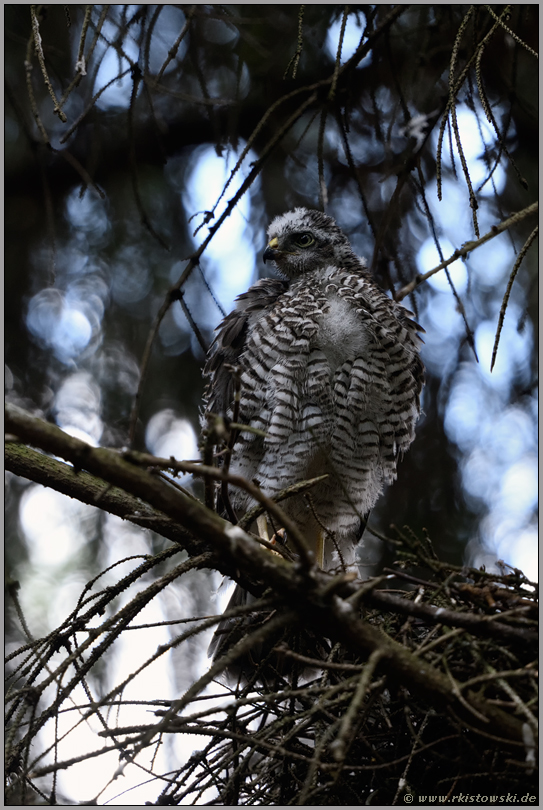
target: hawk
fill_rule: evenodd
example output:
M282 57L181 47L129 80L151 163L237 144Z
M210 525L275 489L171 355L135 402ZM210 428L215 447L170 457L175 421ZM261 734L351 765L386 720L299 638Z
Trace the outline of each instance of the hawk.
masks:
M317 210L297 208L273 219L268 231L268 243L262 259L273 262L280 278L263 278L237 299L237 307L219 326L203 372L209 379L205 397L205 412L234 416L235 375L241 392L236 421L258 431L238 430L229 471L257 483L270 498L289 486L324 474L328 477L308 492L281 501L281 507L301 529L321 568L355 567L355 548L363 532L367 516L385 486L395 479L398 459L411 446L420 409L423 368L419 353L421 327L410 318L412 314L388 297L371 279L365 261L354 253L349 240L331 217ZM239 519L254 503L245 492L230 487L230 504Z

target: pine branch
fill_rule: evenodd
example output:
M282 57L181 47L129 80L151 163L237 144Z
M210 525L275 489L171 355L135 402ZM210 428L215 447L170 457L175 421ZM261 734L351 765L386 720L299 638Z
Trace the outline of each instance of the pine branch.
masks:
M13 405L7 404L5 408L5 425L8 432L22 441L64 458L73 464L75 477L84 469L111 485L127 491L131 498L141 499L191 534L183 543L191 554L213 550L217 555L217 567L228 574L235 568L250 579L263 581L281 595L287 610L295 610L303 624L343 644L355 654L371 654L378 650L380 655L379 669L388 674L391 679L421 695L430 703L449 706L454 713L482 731L501 737L504 745L523 746L523 722L469 691L461 696L458 684L378 629L360 618L358 610L348 601L348 596L356 594L349 575L332 578L314 568L302 568L264 550L241 528L232 526L198 502L127 460L117 451L92 447ZM44 466L40 465L41 482L45 481ZM71 492L77 497L78 488L74 487ZM21 459L24 453L10 455ZM77 487L85 487L82 478Z

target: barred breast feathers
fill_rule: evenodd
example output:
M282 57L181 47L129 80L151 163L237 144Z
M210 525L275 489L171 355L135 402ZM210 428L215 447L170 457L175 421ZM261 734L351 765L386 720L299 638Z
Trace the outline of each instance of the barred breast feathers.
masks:
M387 296L373 281L363 260L354 254L348 239L332 219L321 212L297 209L273 220L268 232L270 241L263 257L274 261L283 279L263 279L237 299L236 309L221 322L204 370L209 382L206 392L206 411L231 415L234 390L230 365L239 367L241 375L241 398L239 421L265 431L267 438L245 431L238 434L231 471L258 481L270 495L303 479L328 472L329 482L313 493L318 515L327 527L343 536L355 535L361 518L374 504L385 485L395 480L398 457L411 445L419 413L424 371L419 355L422 328L412 319L412 314ZM300 497L284 502L291 516L303 525L306 505ZM250 505L242 492L231 495L236 511Z

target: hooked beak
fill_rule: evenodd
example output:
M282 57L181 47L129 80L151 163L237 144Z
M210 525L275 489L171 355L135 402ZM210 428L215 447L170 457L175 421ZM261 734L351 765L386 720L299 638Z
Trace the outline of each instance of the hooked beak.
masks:
M266 248L263 255L263 260L265 264L269 260L275 260L278 246L279 243L277 237L271 239Z

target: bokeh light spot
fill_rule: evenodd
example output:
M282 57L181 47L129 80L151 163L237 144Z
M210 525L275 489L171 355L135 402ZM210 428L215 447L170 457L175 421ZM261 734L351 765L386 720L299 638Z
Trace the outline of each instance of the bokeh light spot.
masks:
M341 54L340 63L343 64L353 56L361 41L366 25L366 20L365 16L362 12L358 11L356 15L352 13L348 16L345 28ZM337 56L342 24L342 20L343 14L328 28L325 46L330 57L335 61ZM359 66L363 66L371 62L371 53L368 53L360 63Z
M417 256L417 263L421 273L426 273L438 266L442 260L433 239L429 237L421 247ZM468 276L466 268L461 260L457 258L447 269L456 290L460 295L467 287ZM444 269L429 278L427 283L434 289L440 292L452 292L445 270ZM444 261L448 259L454 252L454 247L446 237L439 240Z

